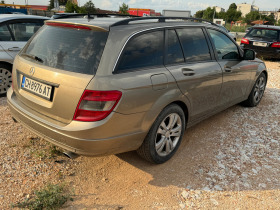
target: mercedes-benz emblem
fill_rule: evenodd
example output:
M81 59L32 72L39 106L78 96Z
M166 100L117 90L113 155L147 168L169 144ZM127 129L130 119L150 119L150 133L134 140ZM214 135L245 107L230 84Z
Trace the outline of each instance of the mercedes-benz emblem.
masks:
M30 75L34 75L35 71L35 68L33 67L31 67L29 71Z

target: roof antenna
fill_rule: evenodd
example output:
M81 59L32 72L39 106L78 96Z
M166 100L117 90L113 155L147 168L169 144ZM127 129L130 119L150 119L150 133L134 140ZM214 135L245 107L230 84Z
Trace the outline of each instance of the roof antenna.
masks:
M94 17L91 17L89 11L87 15L88 21L89 23L90 21L91 18L94 19Z

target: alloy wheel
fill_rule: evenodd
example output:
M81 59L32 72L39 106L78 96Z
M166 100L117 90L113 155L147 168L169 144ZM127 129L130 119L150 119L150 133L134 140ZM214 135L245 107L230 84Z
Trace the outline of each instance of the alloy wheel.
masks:
M171 113L161 122L157 131L155 142L155 146L157 154L160 156L166 156L172 152L176 146L179 141L181 135L182 129L182 121L180 116L176 113Z
M9 88L10 86L11 88L12 82L12 73L8 70L4 68L0 68L0 94L2 94L6 93Z

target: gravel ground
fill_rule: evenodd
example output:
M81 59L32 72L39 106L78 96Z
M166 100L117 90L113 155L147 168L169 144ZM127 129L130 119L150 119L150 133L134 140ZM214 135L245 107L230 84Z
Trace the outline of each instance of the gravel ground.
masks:
M162 165L152 165L142 160L133 152L102 157L80 157L74 160L55 154L52 146L44 140L29 132L18 123L14 123L11 119L5 98L0 98L0 209L8 209L12 203L19 202L31 196L33 192L49 183L68 183L75 192L74 201L66 202L65 209L166 209L224 209L279 209L280 195L280 143L279 139L280 133L279 123L280 119L280 62L265 62L270 73L265 96L257 108L245 108L237 105L202 122L186 131L180 148L174 158Z

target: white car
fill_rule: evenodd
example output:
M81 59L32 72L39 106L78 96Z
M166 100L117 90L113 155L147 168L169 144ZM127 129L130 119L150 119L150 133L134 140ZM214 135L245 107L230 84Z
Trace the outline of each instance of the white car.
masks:
M1 14L0 17L0 96L4 96L9 88L12 84L12 80L11 75L13 62L15 57L18 53L25 45L31 37L44 23L44 21L50 18L39 16L30 15L8 14Z

